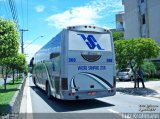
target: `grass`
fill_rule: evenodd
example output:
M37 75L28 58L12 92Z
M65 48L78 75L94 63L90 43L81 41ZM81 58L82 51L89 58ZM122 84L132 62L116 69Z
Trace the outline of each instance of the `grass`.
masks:
M12 83L12 79L8 84L7 82L7 88L8 89L4 90L4 85L1 85L0 88L0 114L3 113L5 113L7 110L6 111L7 107L8 105L9 107L9 104L11 101L16 91L19 90L18 88L21 83L22 79L18 79L18 81L16 78L15 83L15 84Z

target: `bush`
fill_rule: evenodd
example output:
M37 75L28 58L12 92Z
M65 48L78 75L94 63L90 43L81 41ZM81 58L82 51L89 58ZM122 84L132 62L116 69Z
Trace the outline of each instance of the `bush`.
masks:
M156 72L156 67L153 62L149 61L145 61L142 66L142 68L144 71L144 75L149 78L150 77L151 78L152 77L153 78Z

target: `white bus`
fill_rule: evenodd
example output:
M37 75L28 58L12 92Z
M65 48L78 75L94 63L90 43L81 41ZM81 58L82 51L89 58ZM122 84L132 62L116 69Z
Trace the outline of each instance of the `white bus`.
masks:
M39 87L46 91L48 97L52 96L59 99L67 100L89 99L116 95L114 94L116 93L115 70L115 57L113 41L112 36L110 31L105 29L93 26L73 26L67 28L63 30L56 36L52 39L45 45L35 54L34 61L33 76L32 74L34 84Z

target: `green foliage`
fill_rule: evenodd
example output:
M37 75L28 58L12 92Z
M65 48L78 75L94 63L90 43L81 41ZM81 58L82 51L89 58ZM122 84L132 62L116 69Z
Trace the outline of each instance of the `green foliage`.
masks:
M156 73L156 67L153 62L149 61L145 61L142 66L142 67L144 71L146 76L151 77Z
M6 90L6 82L8 73L12 70L13 72L13 77L14 75L14 69L18 70L17 71L17 72L19 71L23 72L27 72L25 57L23 54L18 54L19 45L18 40L19 40L19 36L18 32L15 27L15 24L12 22L8 20L3 20L5 19L0 18L0 65L2 70L1 70L3 78L4 78L5 88Z
M155 67L156 65L156 70L159 71L160 71L160 61L158 62L154 62Z
M124 38L124 34L121 32L112 32L114 42L115 41L124 39L123 36Z
M18 71L25 72L26 75L27 71L26 64L25 55L23 54L18 53L18 54L13 57L9 57L1 58L1 62L0 62L2 67L4 68L2 69L5 69L2 74L4 78L5 84L6 82L8 73L12 70L10 69L16 69ZM5 90L6 88L6 83L5 85Z
M132 67L136 66L140 68L143 63L144 59L156 58L159 54L160 52L160 48L157 43L153 40L149 38L134 38L136 39L126 40L118 40L114 42L115 49L116 61L118 65L118 68L122 68L128 66L126 65L130 65Z
M16 31L15 24L13 22L0 18L0 58L9 57L13 56L17 54L19 45L18 41L19 35L18 37L18 32Z
M3 90L3 86L4 85L0 86L0 114L8 112L7 111L7 107L10 103L15 93L18 89L19 86L22 81L22 79L18 79L17 81L16 79L14 86L11 82L11 80L8 84L7 82L7 90Z
M11 65L12 68L19 70L23 70L23 68L24 68L26 64L25 55L20 53L19 53L14 57L12 57L13 63Z

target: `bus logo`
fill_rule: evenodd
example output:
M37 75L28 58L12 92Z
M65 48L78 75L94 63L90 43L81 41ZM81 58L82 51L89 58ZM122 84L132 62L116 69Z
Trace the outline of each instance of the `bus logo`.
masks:
M94 37L93 35L88 35L87 37L83 34L78 34L76 35L80 35L86 43L89 48L91 49L95 49L96 47L100 50L105 50L103 49L102 49L100 45L99 45L97 41Z

